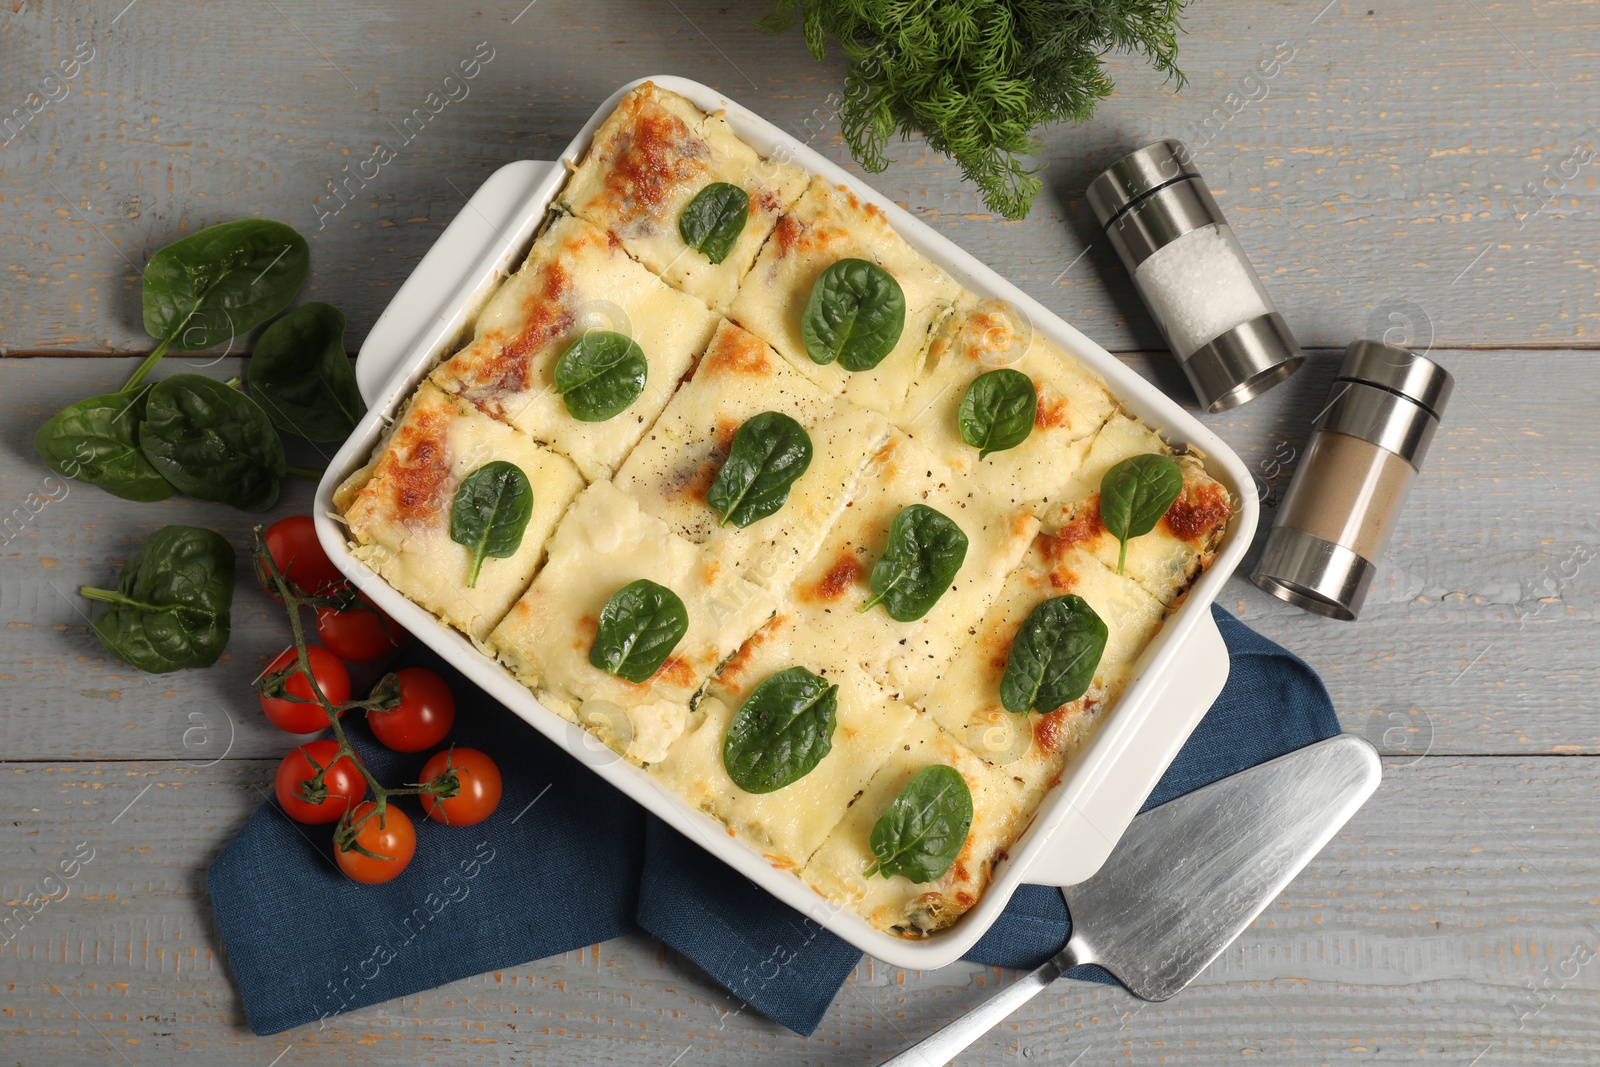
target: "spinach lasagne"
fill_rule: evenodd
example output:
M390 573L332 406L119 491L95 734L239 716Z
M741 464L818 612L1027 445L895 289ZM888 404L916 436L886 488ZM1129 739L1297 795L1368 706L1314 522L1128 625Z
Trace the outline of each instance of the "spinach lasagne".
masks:
M899 937L922 938L959 920L1132 677L1137 658L1216 552L1231 506L1199 456L1175 451L1119 404L1093 372L1032 330L1013 308L969 293L897 235L879 208L742 142L722 118L646 82L600 128L521 267L487 303L467 344L431 370L369 462L336 495L354 552L400 591L470 638L556 713L570 719L818 893ZM534 502L512 553L479 562L451 537L450 515L463 480L488 463L515 465L526 477Z

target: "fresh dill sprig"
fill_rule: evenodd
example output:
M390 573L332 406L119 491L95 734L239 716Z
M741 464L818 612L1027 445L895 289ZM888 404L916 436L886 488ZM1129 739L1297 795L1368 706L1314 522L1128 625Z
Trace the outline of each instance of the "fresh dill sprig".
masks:
M1026 158L1042 149L1033 131L1047 121L1083 121L1114 88L1101 59L1110 50L1141 52L1181 88L1184 76L1176 67L1178 23L1187 0L778 0L760 24L767 33L785 33L799 17L810 53L821 61L831 36L850 62L840 108L841 133L855 158L870 172L884 170L889 136L921 131L932 149L955 159L967 177L979 186L987 206L1009 219L1023 218L1043 184Z

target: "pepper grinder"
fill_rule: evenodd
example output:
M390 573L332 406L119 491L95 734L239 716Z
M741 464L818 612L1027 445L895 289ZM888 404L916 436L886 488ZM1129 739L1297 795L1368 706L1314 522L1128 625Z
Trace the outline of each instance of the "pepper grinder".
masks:
M1382 555L1451 394L1454 380L1443 367L1402 347L1365 339L1350 344L1278 514L1252 581L1269 594L1314 613L1349 621L1358 616Z

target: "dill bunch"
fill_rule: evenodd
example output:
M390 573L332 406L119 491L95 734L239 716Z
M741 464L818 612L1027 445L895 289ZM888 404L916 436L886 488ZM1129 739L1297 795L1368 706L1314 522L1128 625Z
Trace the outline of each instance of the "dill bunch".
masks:
M855 159L872 173L887 167L885 152L891 134L921 131L931 148L956 160L991 209L1012 220L1025 216L1043 183L1024 158L1042 149L1033 131L1045 121L1084 121L1113 87L1100 58L1109 50L1138 51L1182 87L1183 75L1175 66L1180 13L1188 0L775 0L772 12L759 22L767 33L785 33L800 19L810 54L823 60L829 36L836 40L850 64L840 108L841 132Z

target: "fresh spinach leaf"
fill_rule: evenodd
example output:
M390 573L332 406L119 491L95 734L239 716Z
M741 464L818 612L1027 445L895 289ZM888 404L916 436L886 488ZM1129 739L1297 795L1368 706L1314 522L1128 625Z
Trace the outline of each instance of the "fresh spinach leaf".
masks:
M531 517L534 503L532 487L525 473L513 463L497 460L483 465L464 478L454 494L450 520L450 538L470 551L470 563L467 587L474 588L486 557L508 558L517 552Z
M881 602L892 619L905 622L921 619L949 587L964 561L969 544L967 536L955 522L933 508L915 503L902 510L891 523L886 550L870 572L869 585L874 595L858 610L867 611Z
M919 884L942 878L954 862L966 840L974 814L970 790L962 774L949 766L934 764L914 774L871 830L869 843L876 860L865 872L866 877L899 875Z
M200 375L182 374L161 381L150 389L146 412L137 432L140 448L148 462L176 488L199 499L226 503L245 511L264 511L276 504L281 480L287 469L282 441L266 416L253 400L226 384Z
M63 409L39 428L34 439L35 449L50 468L60 474L98 486L121 498L147 502L169 498L176 489L145 458L138 445L137 430L146 408L148 386L132 391L91 397Z
M1088 690L1108 639L1108 627L1088 603L1074 593L1044 601L1031 611L1014 638L1000 687L1001 702L1008 712L1025 713L1033 709L1047 714L1081 697Z
M810 358L818 364L829 364L837 360L842 367L853 372L874 369L895 347L903 331L906 308L904 294L897 280L882 268L866 260L848 258L837 261L824 270L814 284L801 320L803 340Z
M207 483L213 487L193 494L208 499L274 501L283 464L281 442L254 442L278 470L268 478L252 477L247 486L217 489L236 468L215 472L196 466L187 478L177 478L145 447L139 423L146 418L149 398L138 387L169 348L191 351L210 347L255 328L289 304L309 274L309 250L304 238L285 224L259 219L246 219L207 228L164 248L151 257L142 276L144 327L160 341L117 394L90 398L57 414L36 433L35 447L52 469L102 487L119 496L144 501L161 499L188 484ZM255 438L255 420L246 416L248 425L211 443L216 448L232 450L243 437ZM163 414L151 436L161 438L173 431ZM193 452L198 441L189 439L184 451ZM168 453L171 440L155 450Z
M1150 532L1182 493L1183 479L1181 469L1169 456L1146 454L1127 458L1112 466L1103 477L1101 485L1100 512L1102 523L1121 542L1117 570L1120 575L1124 570L1128 539Z
M156 531L121 570L116 591L82 586L81 596L108 604L94 621L93 629L108 652L137 668L152 673L167 673L189 667L208 667L219 658L229 640L235 559L233 547L214 531L171 524Z
M999 369L982 374L971 383L959 406L958 421L960 435L965 443L980 450L980 460L994 452L1007 450L1022 444L1031 433L1037 410L1037 392L1031 379L1015 369Z
M284 223L261 219L244 219L205 228L162 249L150 258L143 273L143 318L146 331L162 341L123 388L130 389L139 383L169 347L182 351L199 351L249 332L288 306L309 276L309 247L303 237Z
M596 635L589 654L590 665L635 684L645 683L661 668L688 630L688 616L683 602L672 590L647 579L637 579L610 596L599 616Z
M813 454L812 443L805 429L789 415L766 410L754 416L741 425L734 437L728 458L721 468L706 495L707 503L723 515L721 525L731 523L743 528L782 509L793 483L808 470Z
M357 425L365 409L344 343L345 316L330 304L315 302L303 305L271 324L262 334L249 361L248 378L249 391L279 429L315 441L342 441Z
M564 398L567 409L574 418L586 422L604 422L628 408L643 392L648 373L648 362L640 346L624 334L602 330L589 330L560 355L555 368L555 388Z
M724 765L732 781L746 793L761 794L776 791L804 777L829 753L836 720L838 686L797 665L771 675L755 687L731 721L723 748Z
M687 245L702 253L714 264L721 264L733 248L747 223L749 212L749 195L743 188L729 183L715 182L702 189L680 213L678 224L680 236Z

